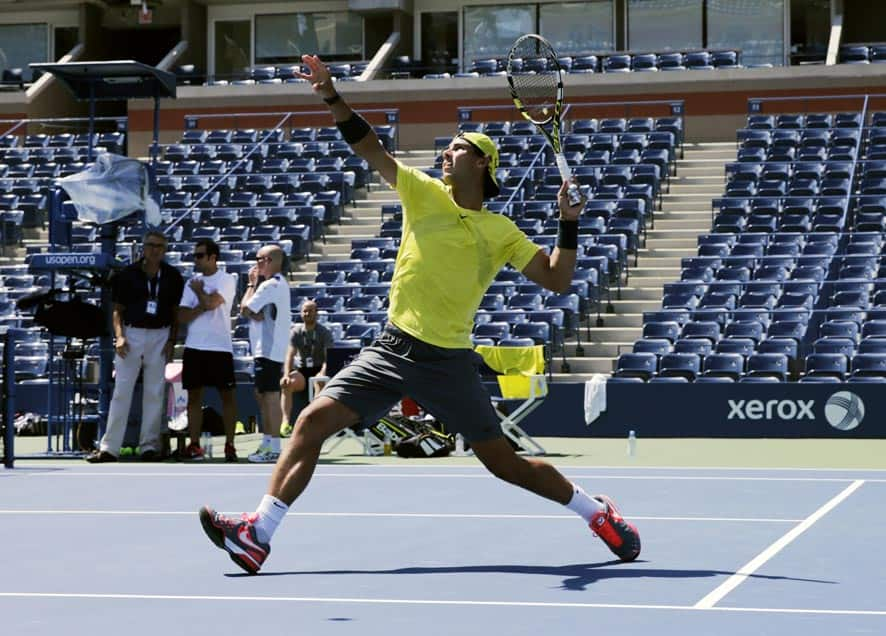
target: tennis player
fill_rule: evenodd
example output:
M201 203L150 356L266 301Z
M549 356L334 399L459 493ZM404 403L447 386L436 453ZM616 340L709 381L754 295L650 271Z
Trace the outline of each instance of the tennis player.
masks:
M636 527L624 520L609 496L590 496L546 462L517 455L502 432L488 394L478 374L479 355L472 350L470 337L474 316L485 291L506 262L549 290L561 293L568 291L576 262L578 219L585 201L570 207L565 182L557 195L560 214L558 244L550 256L526 237L509 218L488 212L482 201L497 195L498 152L493 141L481 133L466 133L456 136L443 153L442 182L397 161L382 146L370 125L350 108L335 90L328 69L315 55L302 57L308 72L302 75L329 107L343 138L396 190L403 204L403 231L390 291L389 322L379 337L326 385L318 397L299 414L290 442L276 464L269 487L254 513L231 518L204 506L198 514L207 536L246 572L257 573L270 552L270 539L288 510L310 482L323 441L343 428L379 418L405 393L469 441L476 456L494 476L559 503L578 514L619 558L629 562L640 554L640 539Z

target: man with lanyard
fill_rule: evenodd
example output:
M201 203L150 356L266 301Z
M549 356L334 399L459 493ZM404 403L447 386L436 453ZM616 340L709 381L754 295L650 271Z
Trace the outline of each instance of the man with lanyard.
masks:
M285 254L278 245L268 245L260 249L256 258L256 265L249 270L247 288L241 302L240 313L249 319L249 338L254 361L254 380L256 396L260 411L263 439L256 452L248 456L249 461L255 463L275 463L280 454L280 430L282 417L281 408L280 385L291 322L291 305L289 283L281 274Z
M300 394L300 408L307 404L307 384L312 376L326 376L326 351L333 343L333 336L329 329L317 321L317 306L315 301L308 299L303 302L300 313L303 322L292 325L289 345L285 359L281 384L281 405L283 417L281 428L281 436L288 437L293 430L290 421L293 404L293 394Z
M301 58L310 73L299 74L328 105L345 141L396 189L403 204L403 230L390 292L389 323L379 338L329 382L318 397L300 413L290 442L276 465L266 493L255 512L232 518L205 506L200 511L201 524L209 539L245 571L255 574L270 553L270 539L289 508L310 482L324 440L346 427L377 418L407 394L469 441L475 454L493 475L561 504L580 516L620 560L631 561L640 554L640 537L635 527L624 520L609 496L591 496L546 462L517 455L504 435L478 373L479 355L472 350L470 336L475 312L497 272L507 262L544 287L561 294L569 290L576 260L579 216L584 204L569 205L565 182L558 194L560 218L557 246L551 254L533 244L508 217L489 213L482 201L499 193L496 177L498 152L493 141L479 132L456 136L443 153L442 182L399 162L384 150L372 128L338 96L327 68L315 55Z
M220 248L212 239L200 239L195 243L194 254L195 274L185 287L179 304L178 321L189 326L183 356L182 385L188 392L188 415L190 443L183 451L183 459L204 460L204 452L200 445L203 417L203 395L205 387L214 387L218 390L222 403L225 443L224 455L227 462L236 462L238 458L233 442L236 414L235 381L230 316L236 292L236 278L217 267Z
M164 261L167 239L160 231L149 231L143 238L143 258L120 271L112 280L113 324L115 339L115 383L110 405L106 430L100 442L99 449L86 457L89 463L117 462L125 434L136 381L141 370L142 374L142 403L140 437L139 445L143 462L160 460L165 381L165 365L172 357L177 330L175 310L183 288L183 279L178 270Z

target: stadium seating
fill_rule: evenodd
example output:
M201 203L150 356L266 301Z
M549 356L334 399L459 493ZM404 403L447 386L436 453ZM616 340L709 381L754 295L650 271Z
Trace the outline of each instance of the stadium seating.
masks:
M589 73L616 73L649 72L684 70L711 70L723 68L741 68L741 52L736 50L689 50L691 51L645 52L615 52L599 54L584 54L561 56L558 61L562 69L568 73L584 74ZM464 73L427 73L420 75L425 79L448 79L452 77L500 77L505 71L507 64L507 58L484 58L473 60ZM544 64L544 60L528 58L514 60L515 69L522 73L544 73L550 71Z
M712 201L712 232L698 237L697 256L682 260L681 280L665 285L661 311L644 316L643 339L635 344L634 351L658 354L661 363L649 373L637 373L635 357L617 361L613 376L628 375L646 380L663 375L674 375L675 353L690 353L701 357L701 372L695 374L695 382L717 377L733 381L784 381L796 378L803 382L878 381L885 376L886 302L880 265L886 227L885 168L880 153L886 137L880 126L886 122L884 113L839 112L748 116L746 126L737 131L737 161L727 164L725 195ZM675 321L662 320L671 311L680 311ZM854 54L861 61L861 52L845 50L846 62ZM679 373L691 382L693 373ZM674 353L665 350L662 343L668 343Z

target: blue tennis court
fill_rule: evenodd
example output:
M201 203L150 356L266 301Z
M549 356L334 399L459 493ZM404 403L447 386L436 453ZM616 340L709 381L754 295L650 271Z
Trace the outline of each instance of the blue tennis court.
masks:
M589 491L609 493L640 530L645 545L635 563L620 564L572 512L495 480L477 465L323 465L274 538L272 553L259 576L246 576L202 535L195 511L205 502L225 511L252 510L263 493L271 467L240 465L92 465L28 462L13 471L0 472L2 525L7 548L0 585L0 608L8 633L81 635L121 630L129 635L287 628L306 634L475 633L610 633L820 634L886 633L886 617L881 586L886 560L881 544L886 471L563 467L565 474Z

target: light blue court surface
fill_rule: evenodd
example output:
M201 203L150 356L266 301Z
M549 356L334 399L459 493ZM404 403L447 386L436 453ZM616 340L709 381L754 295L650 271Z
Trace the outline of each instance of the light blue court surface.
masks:
M622 565L567 509L497 481L477 465L319 466L314 482L275 535L271 554L260 576L246 576L202 534L195 511L205 502L225 511L253 510L264 491L271 467L242 465L102 465L30 462L0 473L0 525L7 549L0 570L0 610L5 633L87 635L122 632L128 636L197 633L387 634L706 634L886 634L886 605L881 587L886 555L881 548L886 482L885 471L563 467L564 473L590 491L609 493L640 529L644 550L638 562Z

